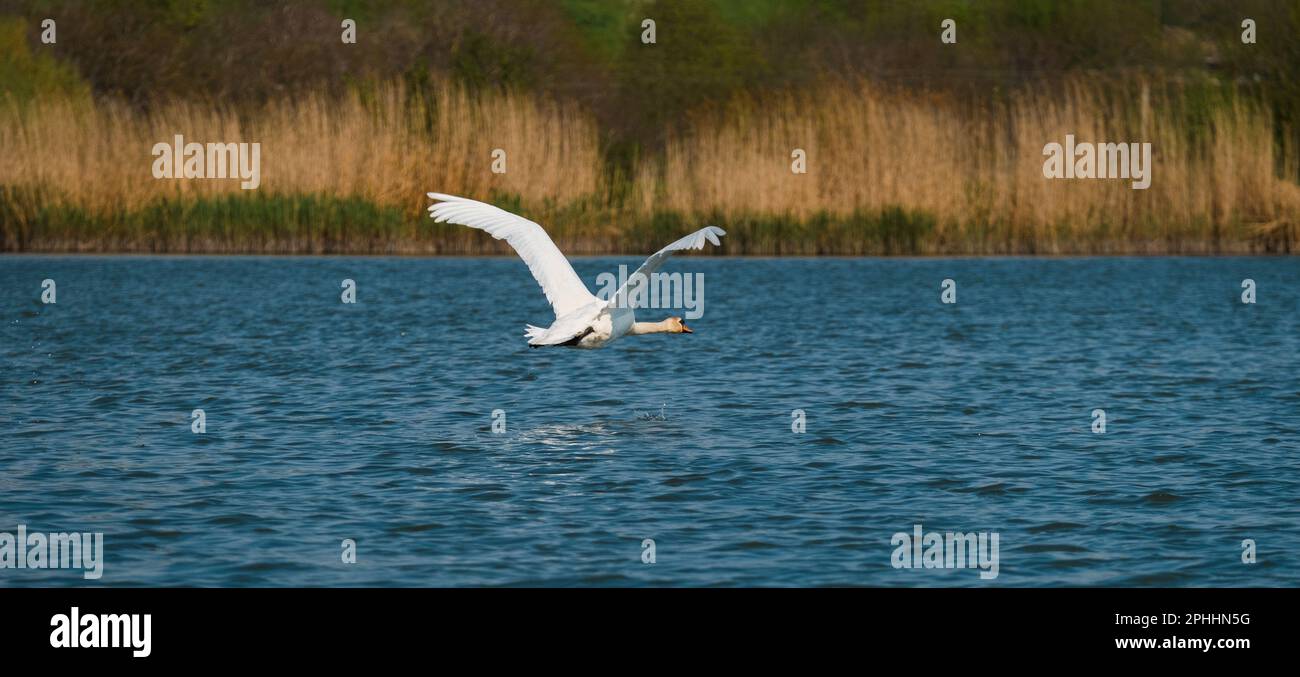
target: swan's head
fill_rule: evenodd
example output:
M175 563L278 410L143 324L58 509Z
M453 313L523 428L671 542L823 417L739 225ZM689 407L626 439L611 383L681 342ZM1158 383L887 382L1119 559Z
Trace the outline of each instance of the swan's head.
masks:
M691 329L685 325L683 319L680 317L669 317L667 321L672 333L694 333Z

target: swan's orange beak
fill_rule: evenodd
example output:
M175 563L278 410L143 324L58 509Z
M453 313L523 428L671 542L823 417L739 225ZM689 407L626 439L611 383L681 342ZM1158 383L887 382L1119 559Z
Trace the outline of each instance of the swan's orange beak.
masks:
M692 330L688 327L684 323L681 323L682 331L684 333L693 333L693 330Z

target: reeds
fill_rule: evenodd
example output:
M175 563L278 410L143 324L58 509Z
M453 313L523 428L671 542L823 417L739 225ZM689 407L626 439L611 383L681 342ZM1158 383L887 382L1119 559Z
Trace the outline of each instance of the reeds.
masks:
M1209 105L1199 120L1192 94L1176 83L1157 89L1142 80L1093 86L1076 80L1061 87L1026 88L999 102L980 106L931 95L884 90L865 83L836 86L766 101L740 100L721 113L706 118L668 144L658 180L639 183L641 210L658 207L699 215L723 214L730 223L779 218L802 222L819 213L837 219L897 211L933 216L934 227L918 241L919 253L1213 252L1268 247L1265 234L1282 235L1284 248L1295 242L1295 220L1300 211L1293 149L1280 154L1269 110L1257 101L1231 94ZM1048 180L1043 177L1044 144L1064 141L1068 133L1079 141L1152 143L1153 162L1151 187L1137 191L1124 179ZM793 149L807 152L807 174L791 172ZM834 243L824 253L840 253Z
M60 231L58 248L158 250L158 242L103 239L106 224L119 234L131 232L131 222L160 211L196 215L168 205L228 205L243 199L251 205L243 212L277 218L300 218L268 205L294 204L281 198L312 197L312 204L362 200L377 209L396 208L411 216L413 231L429 190L438 189L469 195L512 194L531 202L569 203L595 193L602 164L594 122L569 107L506 93L476 93L447 86L416 96L400 85L389 84L354 92L340 99L317 95L281 101L251 112L176 103L145 114L104 99L89 107L67 99L44 99L21 105L11 101L0 104L0 191L0 239L7 251L49 249L52 231ZM237 179L154 179L152 145L170 142L179 133L189 142L257 142L261 144L261 187L255 191L242 191ZM176 223L150 235L178 242L193 224ZM366 223L348 223L358 246L371 247ZM490 172L494 149L506 150L506 173ZM85 231L79 236L49 219L73 217ZM223 250L257 250L244 241L207 243ZM223 209L204 208L197 214L221 214ZM281 224L267 222L267 232Z
M424 217L429 189L492 200L542 222L567 252L646 252L705 222L729 228L726 252L764 254L1183 253L1289 251L1300 242L1297 150L1259 99L1171 82L1075 82L1027 87L1001 98L977 101L853 82L758 98L743 98L673 134L662 152L649 154L630 178L607 169L594 118L572 107L518 94L441 87L415 92L395 83L357 89L341 99L318 95L287 99L250 111L175 103L145 113L108 100L44 99L0 106L0 250L429 253L502 253L503 245L468 229L433 225ZM242 191L237 180L154 180L150 149L178 134L197 142L261 142L263 183L257 191ZM1150 189L1134 191L1126 180L1046 180L1042 173L1044 143L1063 141L1067 133L1084 142L1151 142L1154 164ZM806 151L808 173L791 173L792 150ZM506 173L491 172L494 148L505 151Z

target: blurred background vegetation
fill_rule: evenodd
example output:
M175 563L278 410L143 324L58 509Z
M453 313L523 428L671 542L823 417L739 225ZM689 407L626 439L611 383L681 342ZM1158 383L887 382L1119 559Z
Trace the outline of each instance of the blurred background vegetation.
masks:
M636 250L670 224L707 217L742 234L732 250L759 253L938 253L1002 251L1119 251L1138 238L1153 248L1225 251L1289 250L1297 239L1292 202L1300 128L1300 0L324 0L292 2L241 0L0 0L0 85L10 133L0 137L3 154L39 154L43 140L95 126L68 112L65 131L39 128L54 98L96 111L101 126L132 118L149 131L210 110L219 129L246 124L299 102L352 101L377 116L373 102L396 87L402 127L424 125L427 135L400 135L429 155L444 152L437 119L455 104L462 124L507 110L542 120L509 132L527 138L552 125L579 126L590 139L562 141L592 167L581 191L561 196L545 181L518 184L449 180L438 172L420 175L426 189L479 191L471 196L576 221L557 234L581 251ZM1223 171L1224 143L1250 141L1271 165L1247 193L1268 205L1243 208L1240 185L1234 202L1179 216L1180 223L1158 222L1164 209L1118 202L1150 199L1120 192L1107 204L1124 213L1087 214L1074 207L1043 215L969 200L948 210L929 206L949 192L971 194L1042 163L1026 151L996 170L964 165L926 195L877 196L844 190L854 176L822 177L808 209L775 203L752 209L714 189L710 203L693 205L701 162L692 141L729 134L739 144L774 150L773 168L784 169L802 128L826 146L857 128L799 112L843 96L863 126L887 124L873 117L877 108L924 117L929 107L947 116L942 123L917 122L910 133L934 127L936 149L949 129L975 136L971 153L1025 131L1010 120L1034 105L1074 96L1086 102L1021 145L1032 150L1076 127L1141 134L1146 117L1126 127L1078 116L1125 117L1154 99L1157 118L1189 143L1186 171ZM171 249L353 251L478 251L476 242L420 222L422 193L315 182L268 181L266 195L244 200L255 219L377 219L373 233L362 223L322 224L322 236L272 244L228 243L209 222L202 238L166 238L165 214L188 212L172 203L218 201L192 218L230 218L241 195L146 191L136 209L106 190L105 207L77 197L37 160L0 176L0 249ZM164 224L111 242L95 235L97 224L119 233L132 220ZM358 44L340 44L342 18L358 21ZM956 20L958 45L940 45L940 21ZM1241 20L1249 16L1258 24L1257 44L1241 44ZM40 43L40 21L57 19L58 43ZM641 44L643 18L657 21L657 45ZM290 206L308 200L319 209L267 209L279 192ZM1193 194L1201 184L1189 176L1170 199ZM566 167L536 162L531 171L568 174ZM1069 239L1058 236L1066 218L1075 220ZM343 124L324 111L325 132ZM148 158L132 151L131 162L148 169ZM124 185L148 177L139 173L120 179ZM334 238L340 229L367 237ZM174 130L202 141L198 130Z

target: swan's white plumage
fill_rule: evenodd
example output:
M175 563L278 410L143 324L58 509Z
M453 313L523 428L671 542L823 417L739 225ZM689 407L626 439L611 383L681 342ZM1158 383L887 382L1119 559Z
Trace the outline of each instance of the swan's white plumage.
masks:
M578 309L597 300L582 282L568 261L539 224L486 203L445 194L429 192L427 196L439 201L428 208L435 222L449 222L486 231L497 239L505 239L528 266L535 279L542 288L557 317L561 318Z
M530 345L539 346L562 344L585 333L589 327L607 336L613 337L613 328L605 310L605 302L597 299L591 303L581 307L566 315L558 318L548 328L540 328L529 325L526 330Z
M602 300L590 293L567 260L539 224L489 204L446 194L430 192L427 196L438 201L428 208L435 222L447 222L483 230L497 239L505 239L524 261L543 290L555 313L557 319L547 328L526 325L526 335L531 346L571 344L576 337L578 347L599 347L632 331L635 320L634 312L619 301L660 268L665 260L675 252L691 249L702 249L706 243L720 245L719 238L726 233L718 227L707 227L680 239L650 256L610 300ZM657 328L652 322L650 331L667 331ZM671 318L680 325L680 318Z

